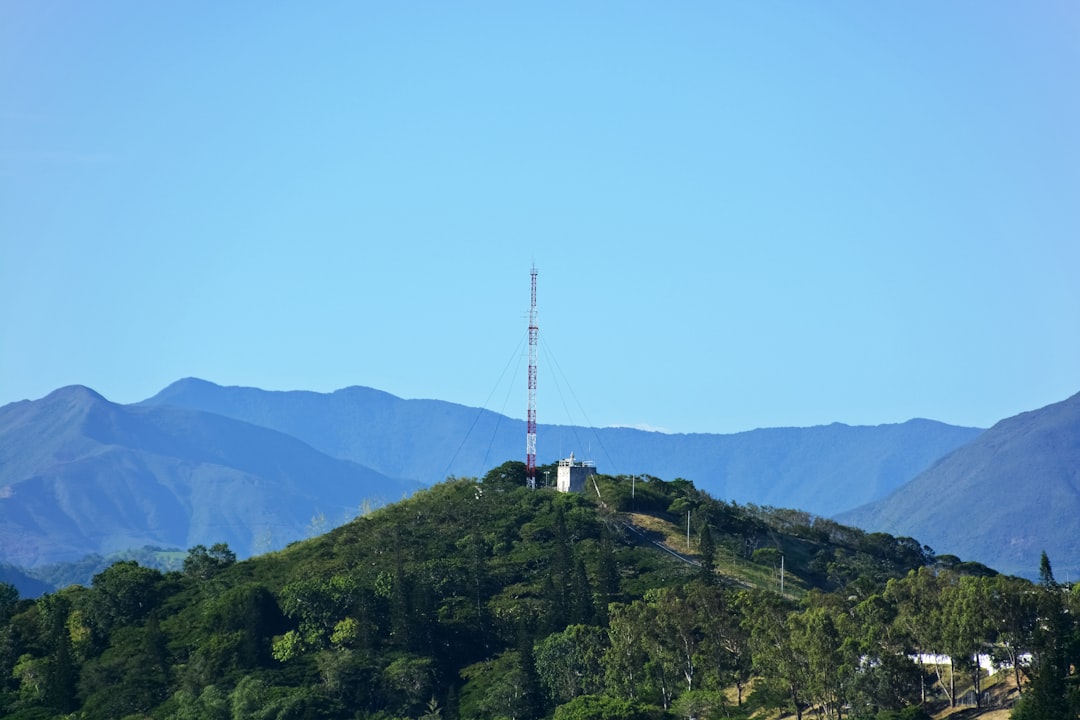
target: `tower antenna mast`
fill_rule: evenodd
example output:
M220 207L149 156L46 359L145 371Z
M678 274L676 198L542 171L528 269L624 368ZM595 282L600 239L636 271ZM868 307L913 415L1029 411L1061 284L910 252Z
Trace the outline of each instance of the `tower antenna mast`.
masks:
M526 458L527 472L527 485L531 490L536 488L536 410L537 366L537 343L538 333L536 299L536 292L537 270L534 263L531 269L531 299L528 330L529 336L528 395Z

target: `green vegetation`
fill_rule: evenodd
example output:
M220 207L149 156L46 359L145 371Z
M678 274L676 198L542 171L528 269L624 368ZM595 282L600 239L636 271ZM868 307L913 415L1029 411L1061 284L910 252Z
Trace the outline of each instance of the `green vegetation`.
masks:
M988 652L1013 669L1010 686L1027 685L1016 717L1076 718L1073 667L1078 666L1080 598L1054 583L1048 560L1039 586L948 557L942 562L914 540L858 531L797 511L738 506L710 498L687 481L598 476L591 492L573 496L524 488L524 465L510 461L481 480L452 479L320 536L241 563L225 545L192 548L179 569L165 572L126 559L97 573L89 588L77 585L29 602L0 585L0 715L9 718L134 718L234 720L288 718L559 719L775 718L779 713L837 718L920 718L935 703L958 703L965 692L982 703L986 679L972 659ZM921 665L910 658L918 653L949 656L949 664Z

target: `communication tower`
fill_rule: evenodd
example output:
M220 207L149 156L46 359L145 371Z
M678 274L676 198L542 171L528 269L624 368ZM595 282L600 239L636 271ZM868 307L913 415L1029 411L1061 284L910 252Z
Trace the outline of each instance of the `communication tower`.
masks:
M537 270L534 263L531 269L531 299L528 330L529 339L528 394L526 459L527 471L527 485L531 490L536 488L536 394L537 380L537 343L538 333L536 299L536 292Z

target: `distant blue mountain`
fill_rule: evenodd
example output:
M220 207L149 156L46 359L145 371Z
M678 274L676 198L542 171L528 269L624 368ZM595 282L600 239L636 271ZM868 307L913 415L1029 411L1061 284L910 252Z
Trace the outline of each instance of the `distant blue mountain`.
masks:
M836 424L818 427L761 429L735 434L669 434L629 429L539 425L537 447L539 463L546 464L574 453L595 460L601 473L647 474L666 479L684 477L716 497L739 502L799 508L825 517L885 496L942 456L979 436L981 429L952 426L928 420L913 420L899 424L864 427ZM331 456L352 460L385 474L429 485L451 476L478 476L508 459L524 459L525 423L485 410L434 400L407 400L367 387L351 387L327 394L302 391L274 392L246 387L224 387L196 378L175 382L142 405L154 407L171 406L219 414L286 433Z
M391 501L452 475L477 477L505 460L523 458L525 423L492 412L434 400L405 400L370 388L353 387L330 393L262 391L189 379L176 382L151 399L135 405L115 405L86 387L64 387L39 400L14 403L0 408L0 562L30 567L147 546L186 547L225 541L241 556L277 547L355 516L361 505ZM717 497L743 503L796 507L825 517L886 496L944 455L979 436L980 430L914 419L897 425L762 429L730 435L656 433L630 429L540 425L538 442L539 460L546 464L571 454L596 460L601 472L687 478Z
M392 478L351 461L330 457L287 434L220 415L177 407L124 406L111 403L90 389L76 386L62 388L39 400L14 403L0 408L0 561L27 567L149 545L188 547L225 541L241 556L275 548L355 515L362 503L394 501L418 488L416 483Z
M6 564L0 564L0 582L8 583L16 588L21 598L32 598L53 591L55 587L28 574L23 568Z
M1046 550L1061 581L1080 577L1080 393L1066 400L1000 421L972 442L952 452L883 499L838 515L838 521L865 529L915 537L942 553L977 561L1003 572L1032 577L1038 573L1041 553Z

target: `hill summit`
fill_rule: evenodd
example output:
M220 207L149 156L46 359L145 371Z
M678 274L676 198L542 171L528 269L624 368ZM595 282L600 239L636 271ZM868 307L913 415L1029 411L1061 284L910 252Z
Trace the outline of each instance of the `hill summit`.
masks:
M225 546L194 548L180 572L166 573L121 561L94 576L91 587L72 586L36 602L19 602L0 589L0 638L0 715L22 719L78 716L87 720L128 717L265 719L308 718L491 720L675 720L689 716L743 719L794 714L841 717L853 706L868 720L929 715L899 711L925 703L931 713L984 695L961 663L979 649L1006 637L1005 652L1039 651L1040 634L1025 633L1035 610L1024 598L1039 598L1039 617L1051 617L1066 638L1079 615L1063 604L1071 597L1049 583L1040 587L973 564L942 563L914 539L866 533L797 511L744 507L713 499L689 482L596 475L590 494L524 488L525 463L510 461L476 479L455 479L434 485L319 536L239 563ZM922 671L910 654L945 648L959 662L937 666L938 679ZM1023 675L1009 670L994 682L995 701L1011 699Z

